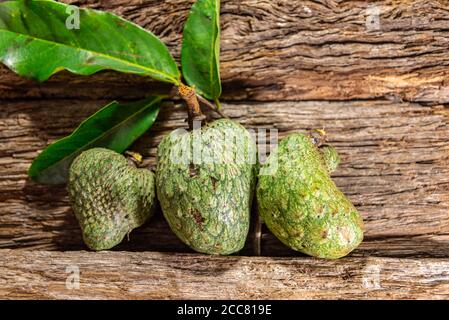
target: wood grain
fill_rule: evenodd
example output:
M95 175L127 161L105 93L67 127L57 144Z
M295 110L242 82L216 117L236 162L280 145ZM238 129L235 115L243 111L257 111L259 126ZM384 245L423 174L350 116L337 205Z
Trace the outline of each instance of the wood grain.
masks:
M396 103L389 101L353 101L349 102L328 102L224 103L224 111L233 119L240 122L250 129L278 129L281 137L293 131L323 128L328 132L329 140L342 155L342 164L334 175L335 181L361 211L366 225L366 241L357 253L385 256L409 256L413 246L417 255L432 256L448 256L449 232L449 129L449 111L442 106L426 107L409 103ZM82 119L95 111L104 101L84 101L51 99L3 101L0 112L0 185L3 191L0 195L0 247L55 250L79 250L83 248L79 230L68 203L64 186L51 187L38 185L28 180L26 172L32 160L48 143L69 133ZM131 235L131 241L122 245L119 250L189 251L170 231L159 213L155 219ZM154 166L156 147L162 136L174 128L185 127L185 110L178 104L164 107L154 127L131 148L140 152L145 156L145 165ZM291 251L286 249L264 229L262 240L262 254L267 255L296 255ZM251 254L253 250L250 240L243 254Z
M290 298L449 298L449 68L449 4L441 0L340 1L336 0L295 1L279 0L222 0L222 66L224 113L251 129L278 129L281 137L291 132L325 127L331 142L342 155L342 164L334 175L335 181L362 213L366 226L365 242L349 257L338 261L324 261L307 258L285 247L263 226L260 246L263 257L253 257L255 250L252 230L245 247L236 257L214 257L193 254L169 229L160 212L146 225L130 234L130 238L111 252L85 253L80 232L68 203L65 188L37 185L27 178L26 171L37 154L50 143L70 133L82 120L112 99L126 101L147 96L153 92L169 92L171 88L140 77L104 71L87 78L62 72L43 84L21 78L0 65L0 297L5 298ZM182 27L193 0L88 0L84 1L64 0L65 2L114 12L159 35L179 61ZM145 166L154 167L156 147L163 136L175 128L186 127L184 108L175 100L164 107L155 126L131 148L144 154ZM81 273L81 290L69 291L65 286L66 266L79 266ZM372 15L377 9L380 14L378 23Z
M335 0L309 1L263 0L223 0L222 5L222 73L225 99L270 101L283 100L339 100L385 98L435 104L449 102L449 78L447 49L449 44L449 6L447 1L438 0L340 1ZM62 74L41 85L20 78L1 67L0 72L0 96L6 98L25 97L50 97L131 98L142 97L152 89L157 91L168 89L143 78L104 72L88 79ZM65 0L65 2L114 12L152 31L162 38L174 55L179 58L182 28L192 1L182 0L123 0L101 1L95 0L81 1ZM379 24L371 25L373 8L379 11Z
M109 252L98 253L78 252L47 252L43 251L25 252L0 250L0 254L4 259L0 260L0 296L12 299L68 299L72 298L81 299L392 299L447 299L449 295L449 284L448 259L345 258L337 261L326 261L309 258L287 258L223 257L188 254ZM72 279L76 279L75 273L79 271L79 289L73 287ZM69 287L65 286L69 276Z

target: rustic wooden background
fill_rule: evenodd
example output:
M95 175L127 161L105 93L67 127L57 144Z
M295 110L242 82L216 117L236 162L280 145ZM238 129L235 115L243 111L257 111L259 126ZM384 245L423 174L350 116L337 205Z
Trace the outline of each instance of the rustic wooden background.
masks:
M447 1L412 0L394 1L351 1L223 0L222 5L222 68L224 113L250 128L277 128L282 136L295 131L324 127L342 156L342 164L334 175L335 180L363 214L366 226L366 240L353 254L336 262L308 258L285 247L266 230L262 230L261 257L255 257L254 231L250 234L247 245L238 257L217 257L195 254L175 237L159 212L150 223L131 234L130 240L110 252L99 253L87 252L68 203L65 188L38 185L28 180L26 172L33 158L51 142L70 133L81 120L112 99L124 101L142 98L153 92L169 92L170 88L139 77L103 72L87 78L61 73L42 85L19 77L0 66L0 298L356 298L449 298L449 42L449 5ZM178 58L182 27L193 1L183 0L65 1L66 2L114 12L158 34ZM156 147L162 136L174 128L185 126L185 109L174 100L174 106L166 105L153 129L136 143L133 149L142 152L148 165L154 165ZM67 266L80 268L80 290L66 288ZM370 16L377 8L381 14L378 22Z

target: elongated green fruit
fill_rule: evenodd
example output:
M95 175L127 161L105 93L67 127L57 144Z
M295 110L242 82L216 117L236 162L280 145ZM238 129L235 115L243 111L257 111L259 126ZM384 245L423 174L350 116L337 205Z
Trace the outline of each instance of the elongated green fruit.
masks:
M82 230L85 243L91 250L104 250L112 248L121 242L125 236L135 228L141 226L152 214L155 203L155 183L154 174L149 170L136 168L123 156L113 151L102 148L94 148L81 153L74 161L70 167L68 187L68 191L73 210Z
M157 194L165 217L171 228L182 241L198 252L224 255L236 252L243 248L248 233L250 217L250 211L256 179L255 161L256 149L255 143L246 129L237 123L230 120L222 119L214 122L202 128L188 132L174 131L163 139L158 148L158 163L156 175Z
M348 254L360 244L363 238L363 220L353 205L337 187L331 179L328 173L336 167L336 150L326 148L321 150L314 144L312 139L307 135L297 133L284 138L279 144L278 149L270 155L262 168L274 167L277 162L277 169L270 174L260 175L257 190L257 199L259 212L270 231L286 245L293 249L315 257L331 259L339 258Z

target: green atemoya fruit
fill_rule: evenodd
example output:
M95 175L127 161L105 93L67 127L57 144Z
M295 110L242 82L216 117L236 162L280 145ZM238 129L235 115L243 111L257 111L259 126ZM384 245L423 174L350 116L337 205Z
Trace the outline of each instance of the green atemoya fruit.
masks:
M122 155L110 150L101 148L95 148L83 152L75 159L70 168L68 186L68 191L73 210L82 230L84 242L91 250L107 250L119 244L133 229L142 225L152 214L156 199L155 192L155 180L154 175L150 170L136 168L131 162Z
M213 122L199 129L188 132L184 130L176 130L164 138L158 148L158 162L156 174L157 195L164 215L174 233L185 243L197 251L202 253L227 255L238 251L244 246L249 229L250 213L256 178L256 165L257 151L255 143L250 134L244 127L237 123L226 119L222 119Z
M315 257L334 259L345 256L358 246L363 239L363 221L355 207L336 186L330 177L330 172L334 170L338 164L339 158L336 150L327 145L318 148L311 137L297 132L281 140L278 147L261 167L261 171L257 188L257 199L259 213L269 229L277 237L286 245L293 249Z

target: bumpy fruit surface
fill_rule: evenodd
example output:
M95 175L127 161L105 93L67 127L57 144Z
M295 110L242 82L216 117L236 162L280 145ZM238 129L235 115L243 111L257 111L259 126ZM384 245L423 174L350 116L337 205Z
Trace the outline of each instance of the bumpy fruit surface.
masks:
M319 148L319 150L322 155L323 156L326 167L329 173L331 173L336 170L340 162L340 158L337 151L336 152L335 148L329 145L324 145Z
M73 210L82 230L84 242L91 250L107 250L119 244L133 229L142 225L152 214L155 201L155 181L154 174L149 170L136 168L123 156L113 151L101 148L94 148L81 153L74 161L70 168L69 174L68 191Z
M182 131L174 131L163 139L158 148L158 163L156 175L157 194L165 217L171 228L182 241L198 252L224 255L233 253L240 250L244 245L249 230L250 212L256 177L256 146L248 131L238 123L223 118L192 132Z
M284 138L279 144L278 149L269 156L266 163L261 168L267 175L260 175L257 190L257 197L259 213L270 230L286 245L293 249L315 257L334 259L345 256L359 245L363 238L363 220L353 205L337 187L331 179L329 173L338 165L338 156L332 148L328 146L320 150L309 136L297 133ZM275 168L277 163L277 169L270 173L267 168Z

